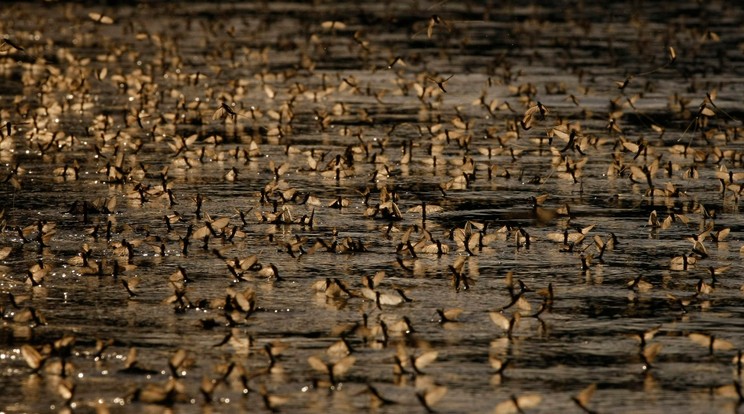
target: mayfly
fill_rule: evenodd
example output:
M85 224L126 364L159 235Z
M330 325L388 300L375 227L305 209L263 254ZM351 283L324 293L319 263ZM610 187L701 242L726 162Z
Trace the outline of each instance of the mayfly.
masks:
M103 14L95 12L91 12L88 14L89 18L98 23L105 24L109 25L114 23L114 21L111 17L103 15Z
M14 49L18 51L25 51L23 50L25 49L16 43L6 38L0 42L0 53L5 53L11 50L12 49Z
M325 21L321 23L321 27L325 30L332 30L336 29L343 30L347 28L346 24L340 21Z
M238 115L238 113L234 111L231 107L224 102L222 102L220 107L215 111L212 117L212 120L225 120L229 116L235 121Z
M643 76L648 75L654 73L671 65L675 63L677 56L675 49L670 45L667 50L668 50L668 60L664 64L649 71L633 75L632 74L626 77L624 81L615 82L617 87L622 91L628 86L630 82L634 77L639 76Z
M537 118L540 120L544 119L546 115L549 111L542 103L538 101L535 105L530 107L525 113L523 119L519 122L524 130L528 130L532 127L534 119Z
M667 50L669 59L662 65L655 69L653 69L647 72L639 73L638 76L650 75L651 74L665 68L666 67L672 64L676 61L677 61L677 53L671 45Z
M23 357L30 368L35 372L42 368L48 356L44 356L40 353L33 347L25 343L21 348L21 352Z
M426 79L436 84L443 91L441 92L447 93L447 92L444 87L444 84L451 79L454 75L454 74L446 78L441 79L443 80L439 80L427 76Z
M438 15L435 14L430 17L427 27L427 38L431 39L433 34L434 27L438 25L443 25L448 32L452 32L452 25L450 22L443 19Z
M590 400L594 394L597 388L596 383L592 383L576 395L571 397L572 401L587 414L592 414L596 412L588 408L588 404Z

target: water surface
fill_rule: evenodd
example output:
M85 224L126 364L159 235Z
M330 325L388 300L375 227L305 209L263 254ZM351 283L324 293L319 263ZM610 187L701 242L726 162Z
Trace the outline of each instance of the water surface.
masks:
M597 389L584 408L598 412L735 412L739 408L737 352L742 346L740 185L741 181L741 8L726 3L560 2L550 6L469 2L319 2L159 3L92 5L29 2L5 7L0 28L7 42L0 56L0 208L3 212L0 248L9 248L0 262L2 412L44 412L52 410L174 411L399 412L518 412L508 401L514 398L525 412L581 411L573 397L594 383ZM461 309L453 321L443 321L437 310ZM385 276L371 289L362 282L380 272ZM502 320L520 319L511 329Z

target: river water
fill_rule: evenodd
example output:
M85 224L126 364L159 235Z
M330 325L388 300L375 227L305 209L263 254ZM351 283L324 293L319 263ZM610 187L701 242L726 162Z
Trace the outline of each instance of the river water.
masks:
M0 26L5 42L0 49L0 311L0 411L7 413L62 411L161 412L281 411L286 412L581 412L737 412L743 399L737 392L743 336L740 192L742 187L742 9L727 2L530 2L316 2L109 2L104 6L85 3L17 2L2 8Z

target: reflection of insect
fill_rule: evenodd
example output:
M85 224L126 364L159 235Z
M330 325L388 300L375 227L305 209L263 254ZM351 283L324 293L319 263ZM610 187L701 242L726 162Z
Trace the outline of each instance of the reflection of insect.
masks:
M269 394L266 388L265 384L261 384L259 388L259 394L261 395L265 408L272 412L277 412L278 410L277 406L287 403L288 399L282 396L274 395Z
M442 308L436 310L439 317L438 323L443 324L450 322L456 322L458 317L464 310L460 308L440 309Z
M523 410L535 407L541 402L542 398L539 394L527 394L517 397L518 396L513 396L508 400L502 402L497 405L494 410L494 414L502 414L523 413Z
M438 351L427 351L417 357L412 355L408 355L404 347L398 349L398 355L396 355L395 360L396 365L393 370L397 374L401 374L408 373L413 376L420 375L425 375L421 370L436 360L438 355ZM410 367L411 371L406 371L406 367Z
M430 413L435 412L431 407L444 397L448 390L445 386L432 385L426 390L417 392L416 396L422 406Z
M184 367L189 365L193 363L188 357L188 353L183 349L178 349L175 353L168 361L168 365L174 378L180 377L179 370L183 370Z
M331 385L334 386L337 384L337 378L347 372L356 361L356 358L352 356L345 357L335 363L327 363L315 356L308 357L308 362L312 368L319 372L328 374Z
M511 339L514 331L518 325L521 318L521 316L518 312L514 312L510 318L508 318L499 312L490 312L490 317L492 321L504 331L507 333L507 337Z
M688 336L693 342L697 344L708 348L710 356L711 354L712 356L715 350L729 350L733 349L734 345L729 341L717 338L715 335L710 335L698 333L690 333Z
M652 363L661 351L662 344L658 343L655 343L645 347L641 352L640 355L644 365L644 369L648 369L652 367Z
M381 405L390 404L394 404L397 402L386 398L381 395L377 388L370 384L367 384L367 391L370 395L373 402L374 407Z
M644 331L639 333L633 334L633 337L640 342L641 351L643 351L650 340L654 339L654 337L661 329L661 325L650 328Z
M592 383L576 395L570 398L585 412L590 414L595 412L587 407L587 406L595 391L597 387L596 383Z
M136 297L137 295L135 291L135 289L138 284L140 279L137 279L133 278L131 279L122 279L122 283L124 287L128 293L130 298Z

